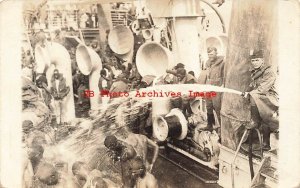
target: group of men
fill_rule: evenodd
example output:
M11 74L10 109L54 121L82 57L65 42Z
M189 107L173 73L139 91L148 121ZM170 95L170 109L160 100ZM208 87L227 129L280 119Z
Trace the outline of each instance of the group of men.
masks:
M59 73L59 72L58 68L53 71L53 75L51 79L51 86L49 91L48 88L48 83L47 79L45 75L41 75L37 76L36 83L37 87L40 92L40 97L49 108L52 112L53 110L56 117L56 122L58 125L68 123L64 121L63 116L64 118L63 112L64 114L63 108L64 102L66 98L70 91L70 87L66 85L66 80L63 75L63 74ZM51 101L53 99L54 108L53 109Z
M270 150L270 133L278 128L278 122L269 121L264 118L266 109L261 106L259 101L266 100L273 111L275 115L278 111L278 97L275 86L276 75L271 66L266 64L264 60L264 54L262 50L254 50L252 54L250 54L249 58L252 67L250 71L251 73L251 79L250 90L242 94L242 96L249 101L251 108L251 119L249 124L247 124L247 128L261 128L263 135L263 150ZM223 56L219 56L218 53L217 48L213 47L208 47L207 50L208 59L205 68L200 75L200 80L196 79L193 71L187 72L183 63L179 63L171 70L167 70L168 76L166 76L162 82L165 84L193 84L197 83L223 87L225 86L225 78L226 74L224 69L225 65L225 60ZM127 92L129 89L128 84L130 83L124 69L122 73L113 82L107 71L103 69L101 72L101 77L99 81L99 89L108 89L112 92ZM213 127L216 123L221 124L221 113L222 93L218 93L216 97L206 99L207 119L207 126L203 129L205 130L213 131ZM150 86L155 81L154 77L146 76L140 79L139 88ZM127 70L131 73L132 69ZM214 114L215 111L216 117Z
M123 185L124 188L130 188L134 187L139 188L157 188L158 186L156 178L151 174L152 169L155 162L158 156L158 152L159 148L157 144L153 141L145 136L137 133L134 129L129 130L128 128L122 127L116 134L107 136L105 139L104 144L111 154L110 156L113 161L119 161L121 164L121 173ZM152 153L152 156L150 157L149 153Z
M277 92L275 87L276 75L273 71L272 67L266 64L264 58L264 52L261 50L253 50L249 57L251 64L251 69L249 70L251 73L251 79L250 90L246 92L243 92L242 97L246 99L250 104L250 113L251 115L250 122L245 125L247 129L261 128L263 135L263 150L267 151L271 149L270 144L270 135L271 131L277 131L278 127L278 118L275 120L265 116L270 116L270 111L274 116L278 115L278 97ZM204 71L205 75L204 83L216 86L226 87L225 82L225 77L226 75L224 69L225 64L224 57L217 55L217 49L214 47L209 47L207 50L208 56L208 60L206 64L207 69L208 70ZM218 92L217 96L211 99L206 99L207 115L207 130L212 130L215 123L215 117L213 112L215 111L217 116L218 122L221 123L221 118L220 114L221 108L221 101L226 99L222 98L222 94Z
M271 66L266 64L264 60L264 52L261 50L253 50L249 57L249 61L251 62L251 79L250 90L241 94L249 103L251 107L251 117L250 122L245 126L248 129L258 128L262 130L263 136L263 150L267 151L271 149L270 144L270 133L273 131L277 131L278 127L278 118L275 120L265 116L270 116L270 110L274 116L278 115L278 97L275 86L276 76ZM224 69L225 65L225 60L223 56L219 56L216 47L208 47L207 50L208 59L204 67L206 67L200 74L198 81L194 76L193 71L187 72L183 64L179 63L171 70L167 70L167 73L174 75L171 83L186 84L192 84L196 83L214 85L212 86L226 87L225 82L225 78L226 74ZM205 130L212 131L217 121L220 126L221 124L221 113L220 115L222 100L227 100L222 98L222 93L217 93L216 97L205 99L207 112L207 126L202 129ZM215 111L216 117L214 114Z

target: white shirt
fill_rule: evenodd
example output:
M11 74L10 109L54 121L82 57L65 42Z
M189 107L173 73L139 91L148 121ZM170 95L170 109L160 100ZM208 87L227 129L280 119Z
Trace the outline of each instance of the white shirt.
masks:
M107 82L104 78L102 81L102 87L105 88L108 86Z
M59 92L59 80L57 78L55 81L57 92L58 94Z

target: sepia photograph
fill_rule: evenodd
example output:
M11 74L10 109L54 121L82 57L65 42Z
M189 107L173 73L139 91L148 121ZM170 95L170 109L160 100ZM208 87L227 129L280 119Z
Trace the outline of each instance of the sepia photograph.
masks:
M299 106L300 76L299 52L300 38L300 1L296 0L23 0L1 0L0 6L0 188L199 188L300 188L300 110Z

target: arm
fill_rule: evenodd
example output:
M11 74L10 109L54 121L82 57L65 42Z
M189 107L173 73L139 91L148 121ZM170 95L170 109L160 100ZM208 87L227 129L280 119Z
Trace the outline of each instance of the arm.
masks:
M51 95L51 91L49 90L48 89L46 84L44 83L42 83L42 85L45 90L50 96L51 98L52 96Z
M68 87L66 84L66 80L67 79L63 78L62 83L63 87L63 91L60 97L62 99L67 96L70 91L69 85Z
M51 96L56 100L58 96L57 97L57 93L56 93L54 88L52 86L50 89Z
M105 77L101 77L103 78L107 81L111 81L111 78L110 80L109 76Z
M267 68L263 74L263 78L262 81L259 85L257 89L252 90L250 93L261 94L267 94L267 93L272 87L273 86L274 86L276 78L276 76L271 69L272 68L268 68L268 70Z
M221 66L221 76L222 80L221 87L224 87L225 79L225 65L224 58Z
M173 70L166 70L167 73L172 74L176 76L177 72Z
M111 72L112 71L111 66L107 65L108 64L103 64L103 70L105 68Z
M101 76L98 81L98 87L99 91L103 90L101 78Z
M111 93L112 91L113 93L116 87L114 83L111 85L111 87L109 91Z
M158 188L158 183L156 179L152 174L148 174L147 177L148 177L147 181L146 188Z
M155 142L150 139L146 138L147 140L147 145L153 148L154 150L152 159L151 163L151 167L150 171L152 168L152 167L156 160L158 156L159 148L159 147Z

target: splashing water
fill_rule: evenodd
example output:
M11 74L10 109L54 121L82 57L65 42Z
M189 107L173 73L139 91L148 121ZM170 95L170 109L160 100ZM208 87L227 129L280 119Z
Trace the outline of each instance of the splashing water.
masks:
M81 122L81 126L74 132L58 144L60 151L64 151L64 153L68 153L65 160L71 163L69 165L70 167L75 160L80 160L89 163L97 161L98 166L100 165L103 170L109 171L109 173L114 174L110 177L116 176L118 172L118 167L111 163L107 154L107 149L105 148L103 143L106 136L116 133L120 128L128 125L136 120L137 118L147 114L146 112L154 98L152 97L135 97L136 91L131 91L129 97L117 98L112 99L108 105L103 107L96 113L94 113L90 119L83 120L83 122L90 122L86 124ZM197 92L226 92L241 95L242 92L232 89L209 85L191 84L186 84L182 85L157 85L139 90L141 92L157 91L168 92L180 92L184 95L190 91Z

